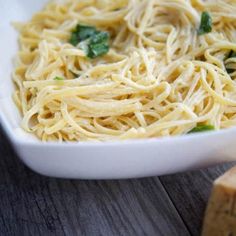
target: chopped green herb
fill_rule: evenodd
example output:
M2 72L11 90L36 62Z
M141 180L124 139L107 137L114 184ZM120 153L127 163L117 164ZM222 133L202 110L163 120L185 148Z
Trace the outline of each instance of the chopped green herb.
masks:
M231 50L228 55L225 59L225 61L228 59L232 58L236 58L236 52L232 50ZM227 73L230 74L234 72L234 69L228 68L227 69L227 65L225 65Z
M105 54L109 51L109 34L106 32L101 32L92 37L91 39L88 46L88 52L87 56L90 58L94 58Z
M95 27L90 26L78 25L77 28L77 30L80 42L81 41L83 41L91 37L92 36L96 35L98 32Z
M99 32L95 35L93 35L95 36L91 38L90 42L91 44L95 44L107 42L107 41L109 38L109 33L107 32Z
M199 29L198 30L198 35L202 35L208 33L210 33L212 30L212 20L211 15L207 12L203 12L201 16L201 20Z
M73 31L70 39L70 43L74 46L77 46L80 42L85 40L96 34L97 34L96 28L91 26L87 26L78 24L74 30Z
M77 45L79 42L78 34L76 32L72 32L71 37L69 41L73 46L77 46Z
M107 32L98 31L95 27L82 25L77 25L76 29L73 31L71 36L70 43L76 47L79 43L79 48L81 48L86 54L89 58L95 58L99 56L101 56L105 54L109 51L109 33Z
M209 131L215 130L215 127L211 125L198 125L190 131L189 130L189 135L191 133L195 133Z
M61 81L65 79L61 77L60 76L59 78L58 76L53 79L59 81Z

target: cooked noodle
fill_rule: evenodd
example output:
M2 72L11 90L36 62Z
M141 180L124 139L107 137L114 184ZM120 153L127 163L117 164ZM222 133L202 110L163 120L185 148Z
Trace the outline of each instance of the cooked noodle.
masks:
M44 9L33 16L32 20L24 24L15 24L20 33L20 48L13 77L16 85L14 99L23 116L22 126L26 131L35 133L42 141L77 141L146 138L186 134L199 124L212 124L216 130L236 126L236 58L225 59L231 50L236 51L236 0L115 0L68 0L50 2ZM105 55L92 59L88 58L83 50L68 43L71 33L78 23L93 26L100 30L110 32L110 51ZM209 12L212 18L212 32L202 35L197 35L203 10ZM65 79L61 81L54 80L58 76ZM231 69L231 73L227 72L226 65Z

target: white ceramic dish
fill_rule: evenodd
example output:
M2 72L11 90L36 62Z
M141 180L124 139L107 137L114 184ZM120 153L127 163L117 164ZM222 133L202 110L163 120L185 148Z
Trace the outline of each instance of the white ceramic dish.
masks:
M11 80L12 64L12 59L17 50L17 34L11 26L9 22L16 21L23 21L29 19L33 13L41 9L47 0L34 1L30 0L14 0L8 1L0 0L1 9L0 22L0 86L0 120L2 125L19 156L25 164L35 171L44 175L57 177L70 178L102 179L115 178L124 178L141 177L167 174L207 166L221 162L236 160L236 128L215 132L178 137L157 139L119 142L95 143L43 143L39 141L33 136L26 133L20 128L20 117L11 97L13 89L13 85Z

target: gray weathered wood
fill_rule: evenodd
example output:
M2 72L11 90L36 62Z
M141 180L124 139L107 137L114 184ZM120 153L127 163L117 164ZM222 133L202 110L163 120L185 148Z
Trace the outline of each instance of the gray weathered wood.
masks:
M218 165L218 166L203 170L198 171L194 171L170 176L165 176L160 178L161 181L173 203L181 216L191 234L195 236L199 236L201 231L204 214L206 206L212 187L213 182L216 178L222 174L235 164L232 163L230 164Z
M91 236L96 235L146 235L181 236L190 235L184 223L158 178L151 178L136 180L110 181L90 181L62 180L44 177L36 174L31 171L20 162L7 141L0 131L0 235L31 235L35 236L40 235L71 235L87 235Z
M171 236L200 235L204 211L214 179L227 170L233 164L220 165L213 168L157 178L149 178L137 180L109 181L91 181L61 180L40 176L32 172L19 161L0 129L0 235L75 235L157 235Z

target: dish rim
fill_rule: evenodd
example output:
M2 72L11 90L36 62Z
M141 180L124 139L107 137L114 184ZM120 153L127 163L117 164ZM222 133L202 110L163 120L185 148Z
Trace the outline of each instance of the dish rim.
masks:
M140 144L146 144L151 145L157 143L162 143L167 142L171 143L176 142L183 142L187 140L194 140L202 138L207 138L205 137L211 138L215 136L220 136L229 135L232 133L236 133L236 126L231 128L205 132L203 133L197 133L182 135L175 136L171 136L165 137L167 136L160 137L140 139L115 140L103 141L81 141L75 142L77 141L57 142L51 142L53 141L45 142L39 139L35 140L36 139L28 140L22 138L18 135L14 135L14 129L7 120L0 107L0 124L7 136L13 144L21 145L40 146L48 146L52 147L56 146L71 147L79 147L83 146L88 147L99 147L110 146L108 147L117 146L134 146ZM24 133L28 133L19 126L19 127ZM35 135L30 133L29 133L31 135Z

